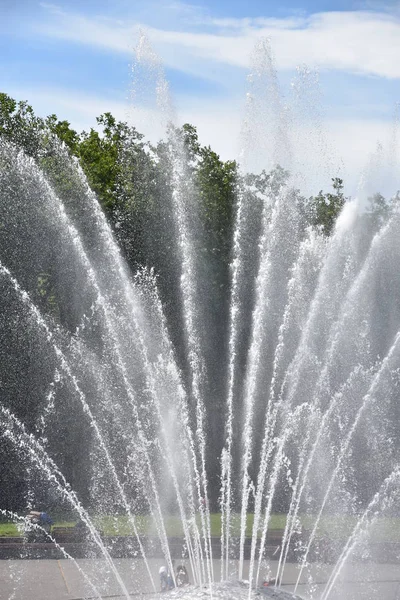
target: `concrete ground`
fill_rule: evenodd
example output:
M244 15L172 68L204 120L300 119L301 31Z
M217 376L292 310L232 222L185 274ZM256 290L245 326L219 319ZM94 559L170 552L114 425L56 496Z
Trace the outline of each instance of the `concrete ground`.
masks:
M114 559L115 573L102 559L80 559L75 562L71 560L0 560L0 600L79 600L83 598L100 598L117 600L124 598L151 594L153 590L149 573L142 559ZM330 595L328 600L400 600L400 566L395 564L350 563L343 571L338 582ZM304 571L296 593L300 596L317 600L321 597L332 567L329 565L315 564L308 571ZM296 564L287 564L282 583L285 591L293 591L299 568ZM158 589L158 569L162 564L162 560L150 559L148 567ZM215 580L220 578L220 560L213 561ZM272 560L270 567L272 577L276 573L277 563ZM237 563L231 565L232 578L236 575ZM248 576L249 561L246 560L244 578ZM122 593L122 585L129 595ZM312 578L316 583L308 583Z

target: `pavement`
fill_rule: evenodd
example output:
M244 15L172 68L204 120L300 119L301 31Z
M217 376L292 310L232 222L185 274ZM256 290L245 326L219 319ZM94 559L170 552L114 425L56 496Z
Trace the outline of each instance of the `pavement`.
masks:
M158 570L162 563L161 559L149 559L147 568L142 559L114 559L113 566L108 565L104 559L92 558L75 560L0 560L0 600L78 600L91 598L117 600L152 595L154 591L151 584L150 572L158 589ZM349 563L341 573L338 581L329 596L329 600L400 600L400 566L396 564L379 564L361 563ZM304 598L320 599L333 566L316 563L303 572L296 594ZM298 574L298 564L290 563L286 565L281 589L292 593ZM213 560L214 578L220 580L220 560ZM231 578L237 578L237 561L232 561L230 572ZM277 572L277 562L272 560L269 564L271 577ZM249 561L245 561L244 580L248 577Z

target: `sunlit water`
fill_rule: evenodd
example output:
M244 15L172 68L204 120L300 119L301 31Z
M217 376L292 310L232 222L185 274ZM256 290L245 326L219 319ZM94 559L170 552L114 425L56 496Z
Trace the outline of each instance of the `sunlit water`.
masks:
M56 174L44 170L12 145L0 139L0 216L4 234L0 254L0 283L4 304L1 328L5 335L4 354L12 343L15 370L31 367L34 386L44 382L43 400L29 427L10 411L7 395L0 406L1 435L24 474L34 502L37 491L45 488L87 525L88 535L103 559L101 573L86 575L94 591L97 577L115 579L123 598L130 595L92 518L58 466L55 440L69 411L82 416L78 428L88 431L88 473L95 512L113 514L115 507L126 516L144 562L150 586L156 592L159 582L150 569L140 531L140 513L150 514L166 566L174 572L167 525L172 513L179 520L194 588L169 592L174 597L252 598L268 570L267 540L271 517L284 490L286 523L275 557L274 577L283 580L288 563L298 563L296 587L302 581L302 594L312 598L315 592L315 575L311 568L316 555L334 562L322 598L327 600L351 557L368 556L381 521L395 516L399 498L399 466L398 387L400 383L400 245L400 214L396 205L390 217L372 225L363 212L372 176L365 177L357 200L347 203L330 238L302 225L300 194L296 186L299 160L290 150L290 120L281 98L268 46L262 43L255 53L248 112L243 129L243 169L252 152L262 151L251 133L271 112L270 133L275 141L273 159L286 166L294 165L294 177L283 184L276 172L256 204L239 192L231 269L231 290L227 355L222 362L226 427L219 432L221 485L218 509L222 516L222 530L218 548L219 566L213 559L210 513L208 434L211 417L207 367L207 311L201 291L205 275L197 251L200 221L196 213L195 192L181 138L170 129L169 141L182 321L187 353L184 378L152 272L129 273L104 215L80 168L54 140L56 162L70 188L63 195L55 192ZM57 293L73 307L74 326L69 333L33 301L37 281L30 276L39 269L56 271ZM167 119L173 118L166 82L157 58L151 57L156 74L159 105ZM32 367L18 364L19 344L32 346ZM331 557L320 533L330 517L327 537L341 540ZM250 547L246 555L246 513L254 513ZM250 585L217 582L244 577L245 561ZM308 73L302 72L296 85L309 85ZM150 59L144 45L138 60ZM264 116L260 108L267 98L269 105ZM346 532L340 517L348 519ZM21 516L6 514L17 522Z

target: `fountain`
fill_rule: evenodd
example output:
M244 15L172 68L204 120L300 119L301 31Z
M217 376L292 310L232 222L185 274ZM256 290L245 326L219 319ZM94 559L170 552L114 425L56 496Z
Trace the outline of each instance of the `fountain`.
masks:
M167 144L172 188L170 200L176 244L173 251L180 297L176 312L186 353L183 360L176 346L177 336L160 297L157 279L149 268L130 273L106 219L80 167L51 135L41 160L31 158L11 142L0 139L0 189L1 383L0 426L2 449L22 486L26 507L53 505L83 523L85 541L75 545L61 542L46 531L46 545L68 560L82 581L81 597L131 597L131 593L156 592L161 559L173 574L176 558L186 563L193 587L171 591L170 596L238 598L259 595L283 598L286 573L291 572L291 591L307 598L354 597L339 583L354 561L377 560L388 551L381 532L396 527L400 489L398 398L400 363L399 245L400 213L395 202L384 219L372 221L363 204L374 182L366 176L357 200L346 203L330 236L305 224L302 198L298 189L300 162L290 151L290 117L282 102L268 45L263 41L256 50L243 135L242 170L251 163L255 129L273 139L273 161L291 168L291 177L274 168L263 192L250 202L248 190L239 187L232 248L229 316L226 320L226 357L216 357L209 348L206 278L208 273L199 256L198 241L202 234L191 168L180 132L171 127ZM125 522L130 534L123 541L101 534L100 515ZM152 56L160 104L168 122L173 118L162 68ZM13 598L18 598L28 561L10 565ZM214 403L223 409L226 424L210 447ZM276 510L287 513L277 542L271 547L271 521ZM219 372L224 398L212 398L209 369ZM27 527L23 514L0 507L3 517ZM209 481L218 447L219 490ZM357 597L374 598L374 583L357 588ZM220 515L221 536L214 534L213 513ZM30 544L19 544L18 557L30 556ZM129 557L129 570L124 573L117 556ZM273 576L277 584L259 589L263 581ZM142 39L140 59L150 54ZM80 482L80 492L71 488L70 479ZM268 98L268 120L260 99ZM171 522L177 523L177 534L171 535ZM211 364L220 359L220 370Z

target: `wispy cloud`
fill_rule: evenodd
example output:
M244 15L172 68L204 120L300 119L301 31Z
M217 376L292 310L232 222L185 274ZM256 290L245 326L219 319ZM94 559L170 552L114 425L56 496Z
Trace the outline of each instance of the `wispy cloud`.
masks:
M54 113L61 119L65 119L71 122L73 127L79 131L86 130L96 126L96 117L106 112L111 112L117 119L124 120L128 119L130 108L127 102L121 102L107 98L103 96L87 94L80 91L51 86L40 86L27 88L22 85L12 85L7 88L7 93L18 100L27 100L34 108L38 115L44 117Z
M139 28L145 29L151 42L167 68L212 81L211 85L171 72L171 87L176 100L180 122L191 122L197 126L202 143L209 144L225 159L236 157L238 148L244 100L240 92L245 83L244 71L249 68L253 47L262 36L270 39L280 80L290 105L291 92L285 90L292 77L292 71L300 64L316 65L329 73L322 74L333 110L315 120L306 120L304 107L293 111L296 117L287 127L293 142L293 154L297 155L297 170L305 175L314 190L329 185L329 177L338 174L338 165L346 164L345 180L353 190L378 138L387 137L391 102L396 102L395 89L400 73L400 18L394 10L368 10L318 13L310 16L293 15L287 18L215 18L204 9L172 0L169 7L163 0L163 10L171 10L168 19L154 20L149 10L128 17L122 11L115 20L106 15L94 16L43 2L40 17L29 22L29 33L37 39L45 40L43 56L52 65L52 57L45 54L49 45L68 56L68 44L73 44L71 70L78 72L86 58L85 68L94 75L95 87L69 79L70 85L60 77L60 89L42 72L34 79L36 88L19 86L21 78L16 70L8 69L8 93L18 98L27 98L39 114L44 115L54 112L61 118L67 118L78 131L95 125L95 116L109 110L119 119L129 120L153 142L163 136L162 119L146 95L148 80L144 81L146 102L139 96L135 99L139 107L133 108L120 101L120 80L114 79L111 64L128 64L139 37ZM310 130L315 134L324 130L326 144L310 139ZM306 109L318 109L320 100L305 99ZM109 59L107 76L103 77L103 62L107 54ZM260 128L266 119L261 117L255 125ZM352 77L353 73L362 74L363 78ZM327 168L315 166L327 162Z
M360 11L317 13L306 18L270 19L215 19L207 18L208 32L197 31L180 31L158 28L133 21L115 21L99 17L93 18L61 10L53 6L43 5L49 17L35 27L42 35L128 54L135 44L139 27L145 28L151 40L169 67L191 73L195 72L201 77L208 77L211 64L228 65L247 69L252 48L259 37L270 37L278 69L293 69L300 63L316 65L323 69L331 69L390 78L400 78L400 17L386 12Z

